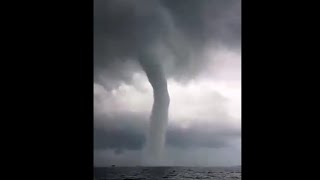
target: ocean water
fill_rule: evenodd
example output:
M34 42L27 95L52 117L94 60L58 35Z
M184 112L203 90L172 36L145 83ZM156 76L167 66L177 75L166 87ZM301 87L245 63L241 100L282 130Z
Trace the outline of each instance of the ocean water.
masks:
M188 180L197 179L210 180L208 179L215 180L241 180L241 167L239 166L237 167L107 167L95 168L94 171L95 180Z

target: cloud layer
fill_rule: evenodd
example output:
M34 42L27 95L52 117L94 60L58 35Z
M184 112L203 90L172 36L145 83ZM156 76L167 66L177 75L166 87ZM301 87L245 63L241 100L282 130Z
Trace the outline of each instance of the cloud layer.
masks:
M165 66L166 76L181 80L187 80L198 74L207 64L207 59L203 56L207 46L226 47L239 52L241 45L241 1L237 0L218 0L214 1L202 0L198 1L190 0L118 0L95 0L94 19L94 50L95 80L100 82L102 73L107 69L112 72L113 78L124 80L128 80L128 75L135 71L138 67L133 67L129 68L127 61L135 61L130 64L136 64L136 60L139 52L144 51L149 51L153 53L155 59ZM122 65L126 68L124 71Z

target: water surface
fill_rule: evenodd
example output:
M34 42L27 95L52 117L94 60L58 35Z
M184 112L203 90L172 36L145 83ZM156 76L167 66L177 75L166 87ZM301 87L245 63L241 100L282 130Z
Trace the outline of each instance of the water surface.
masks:
M162 179L169 180L182 180L201 179L206 180L204 179L221 180L241 180L241 167L102 167L100 168L95 168L94 170L95 180L164 180Z

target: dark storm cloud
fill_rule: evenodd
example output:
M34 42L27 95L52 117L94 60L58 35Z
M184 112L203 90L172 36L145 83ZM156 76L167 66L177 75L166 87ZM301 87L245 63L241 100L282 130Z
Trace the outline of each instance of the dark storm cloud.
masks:
M126 115L122 114L117 117L109 118L111 117L103 117L101 116L99 120L96 117L95 121L104 122L107 125L104 126L100 124L95 125L94 134L94 147L96 150L101 149L112 149L116 151L114 152L121 153L127 150L142 150L145 144L145 129L147 125L146 121L137 119L144 117L130 114ZM221 127L211 128L208 132L205 127L209 124L200 124L192 125L192 128L183 128L170 124L169 125L167 135L167 144L169 147L184 148L192 148L194 147L199 148L203 147L210 148L221 148L229 146L228 141L240 137L240 131L237 129L233 129L229 127ZM214 126L208 125L212 127Z
M145 129L147 128L146 119L147 117L137 114L133 113L129 113L125 114L121 113L122 114L117 114L113 116L101 115L94 114L94 149L103 149L107 148L114 149L118 152L122 152L122 150L134 150L141 149L145 141Z
M94 64L96 74L104 70L107 67L115 68L111 65L116 61L120 63L129 59L136 59L139 52L142 51L148 51L149 46L154 43L155 39L160 32L161 25L164 26L160 18L155 11L156 7L156 1L140 0L141 1L117 0L95 0L94 23L95 59Z
M145 141L144 133L136 131L128 130L107 130L96 128L94 130L94 148L97 149L102 149L109 148L114 149L118 152L120 152L124 149L131 150L137 150L141 149Z
M227 129L226 128L224 132L216 132L212 131L208 132L204 132L202 127L196 128L191 128L185 129L177 127L170 127L167 134L167 143L171 146L176 146L182 148L190 148L194 147L199 148L203 147L210 148L220 148L228 146L228 142L230 139L240 137L240 132L236 130L231 129ZM205 124L201 125L205 127Z
M106 76L111 76L115 79L130 81L128 76L138 69L128 69L125 71L121 71L121 66L114 66L115 63L120 65L128 60L136 60L139 52L160 51L161 55L155 58L165 66L167 76L172 76L176 78L190 78L198 72L205 65L205 61L201 56L201 50L210 42L212 42L236 49L240 47L241 21L240 5L241 1L237 0L167 0L95 0L94 5L94 53L95 81L101 81L100 74L106 71L110 73Z
M227 46L240 46L241 28L241 11L240 13L241 1L239 0L200 0L196 1L192 0L161 0L162 4L169 9L171 13L173 18L177 25L184 33L188 35L189 41L194 44L202 46L205 42L213 40L222 43Z

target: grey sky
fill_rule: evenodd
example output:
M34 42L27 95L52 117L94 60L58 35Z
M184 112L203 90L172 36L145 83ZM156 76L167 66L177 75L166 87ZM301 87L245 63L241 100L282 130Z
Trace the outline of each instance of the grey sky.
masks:
M95 0L94 19L94 68L94 131L95 165L100 166L113 164L124 165L139 165L149 121L149 117L152 106L152 89L142 69L137 61L137 51L148 51L153 53L154 59L164 66L165 75L168 79L168 89L171 101L169 111L169 121L167 133L167 139L165 163L169 165L197 165L202 166L239 165L241 161L241 0L235 0Z

